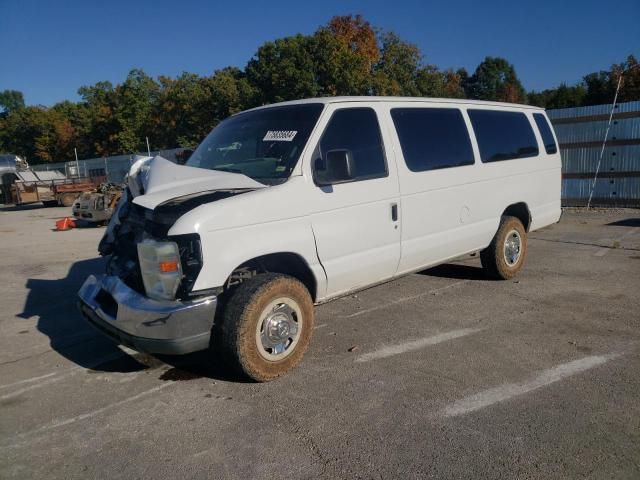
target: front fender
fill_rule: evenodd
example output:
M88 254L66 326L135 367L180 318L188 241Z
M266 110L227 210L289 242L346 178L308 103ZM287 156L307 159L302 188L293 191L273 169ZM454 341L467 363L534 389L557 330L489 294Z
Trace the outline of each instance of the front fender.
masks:
M217 230L209 232L200 232L203 256L203 265L193 289L198 290L220 287L225 284L230 274L239 266L255 258L269 254L286 252L298 255L306 262L315 278L317 287L316 298L320 299L325 296L327 281L325 273L318 259L313 232L310 221L304 217L250 225L236 228Z

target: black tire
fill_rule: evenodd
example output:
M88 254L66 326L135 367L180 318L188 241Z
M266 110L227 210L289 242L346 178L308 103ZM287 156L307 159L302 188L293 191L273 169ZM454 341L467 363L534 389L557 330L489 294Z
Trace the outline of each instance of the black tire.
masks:
M520 271L524 264L527 252L527 244L526 231L522 223L518 218L510 216L503 216L498 229L490 245L480 253L481 263L486 274L489 278L501 280L511 279ZM507 236L511 242L516 242L519 246L517 257L515 259L514 248L506 249Z
M58 204L57 200L49 200L45 201L42 201L43 206L47 208L56 207L58 206Z
M226 363L235 368L254 381L263 382L272 380L286 374L300 362L309 345L312 336L314 321L314 311L313 302L308 290L301 282L290 276L272 273L264 273L245 281L236 288L226 300L222 310L221 324L214 328L213 336L220 336L215 341L213 348L219 347ZM265 326L272 326L271 331L279 343L273 347L265 347L265 342L276 342L265 331ZM278 353L278 347L286 349ZM278 304L283 298L287 301Z

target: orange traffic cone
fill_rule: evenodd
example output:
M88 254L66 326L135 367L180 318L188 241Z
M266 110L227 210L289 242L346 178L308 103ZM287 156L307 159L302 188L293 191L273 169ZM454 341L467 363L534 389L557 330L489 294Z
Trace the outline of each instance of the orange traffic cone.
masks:
M76 227L76 225L73 219L68 217L56 221L56 230L59 231L64 231L69 230Z

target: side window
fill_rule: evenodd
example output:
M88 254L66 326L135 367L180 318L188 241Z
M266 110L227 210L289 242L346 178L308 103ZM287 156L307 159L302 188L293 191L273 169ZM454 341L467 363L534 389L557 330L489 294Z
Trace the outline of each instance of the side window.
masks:
M348 150L352 155L355 167L355 181L384 177L388 175L382 140L376 113L370 108L345 108L334 112L324 132L319 144L319 156L314 165L314 175L321 180L325 171L326 153L333 150Z
M477 139L481 157L482 163L537 156L539 152L537 142L531 125L526 115L520 112L469 109L468 113Z
M474 156L467 128L460 110L451 108L395 108L390 111L398 135L406 165L412 171L416 172L474 164Z
M547 120L543 114L538 113L534 113L533 116L537 126L542 138L545 148L547 154L552 154L557 153L557 146L554 139L551 128Z

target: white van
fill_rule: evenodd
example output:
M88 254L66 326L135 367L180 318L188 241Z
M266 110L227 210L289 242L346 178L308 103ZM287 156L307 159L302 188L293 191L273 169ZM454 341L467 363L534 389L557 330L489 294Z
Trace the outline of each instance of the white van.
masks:
M347 97L300 100L257 108L230 117L215 128L182 167L157 156L134 163L127 181L128 185L98 250L109 258L106 275L89 277L79 292L81 312L94 325L123 344L149 353L182 354L209 348L221 349L232 363L253 380L266 381L282 375L300 362L313 333L314 305L478 250L488 277L508 280L522 268L527 250L527 233L560 220L561 161L554 133L543 110L529 106L465 100L409 98Z

